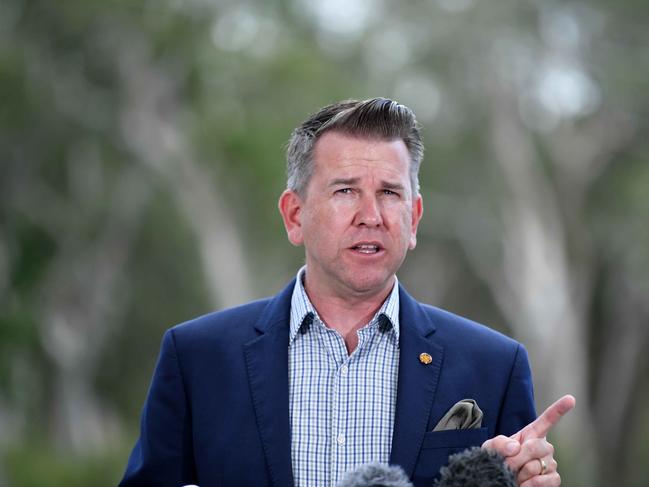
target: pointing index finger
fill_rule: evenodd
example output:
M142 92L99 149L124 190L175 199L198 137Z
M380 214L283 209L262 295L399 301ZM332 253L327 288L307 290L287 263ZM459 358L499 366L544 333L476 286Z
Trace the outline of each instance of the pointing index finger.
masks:
M549 431L558 423L561 418L575 407L576 401L572 395L565 395L559 399L550 406L534 421L527 426L521 431L522 435L525 439L530 438L542 438L546 437Z

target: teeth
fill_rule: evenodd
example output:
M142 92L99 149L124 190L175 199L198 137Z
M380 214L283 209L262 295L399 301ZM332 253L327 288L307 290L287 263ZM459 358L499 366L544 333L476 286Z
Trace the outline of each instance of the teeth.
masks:
M356 250L363 253L374 253L379 251L378 246L369 244L362 244L360 245L355 246Z

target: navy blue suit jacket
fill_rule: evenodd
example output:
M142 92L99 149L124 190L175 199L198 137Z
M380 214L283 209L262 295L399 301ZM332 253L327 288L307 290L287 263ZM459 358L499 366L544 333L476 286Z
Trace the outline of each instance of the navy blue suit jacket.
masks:
M195 483L203 487L232 486L293 487L288 387L288 344L290 304L294 281L275 297L207 315L177 326L165 332L159 358L142 414L140 438L133 449L120 487L174 487ZM417 302L400 287L400 352L397 401L390 463L400 465L416 485L429 487L450 454L500 434L511 435L535 418L531 377L526 351L520 344L488 328L455 315ZM458 400L474 398L484 413L482 429L431 432L439 420ZM418 359L422 351L432 355L432 363L425 365Z

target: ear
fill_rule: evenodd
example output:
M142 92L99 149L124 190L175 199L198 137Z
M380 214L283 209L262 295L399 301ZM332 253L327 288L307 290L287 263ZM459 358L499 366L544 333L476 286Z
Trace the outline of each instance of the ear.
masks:
M416 237L418 225L423 215L423 200L420 194L414 197L412 204L411 231L409 247L411 250L415 248L417 243L417 237Z
M279 199L278 206L287 234L289 240L293 245L298 246L303 243L303 238L301 220L302 200L294 191L287 189L281 195Z

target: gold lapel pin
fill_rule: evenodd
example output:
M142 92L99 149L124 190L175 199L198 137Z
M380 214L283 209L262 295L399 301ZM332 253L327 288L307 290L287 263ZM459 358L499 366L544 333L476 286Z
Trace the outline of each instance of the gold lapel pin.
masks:
M430 354L426 353L422 353L419 355L419 359L422 364L427 365L431 363L432 362L432 358Z

